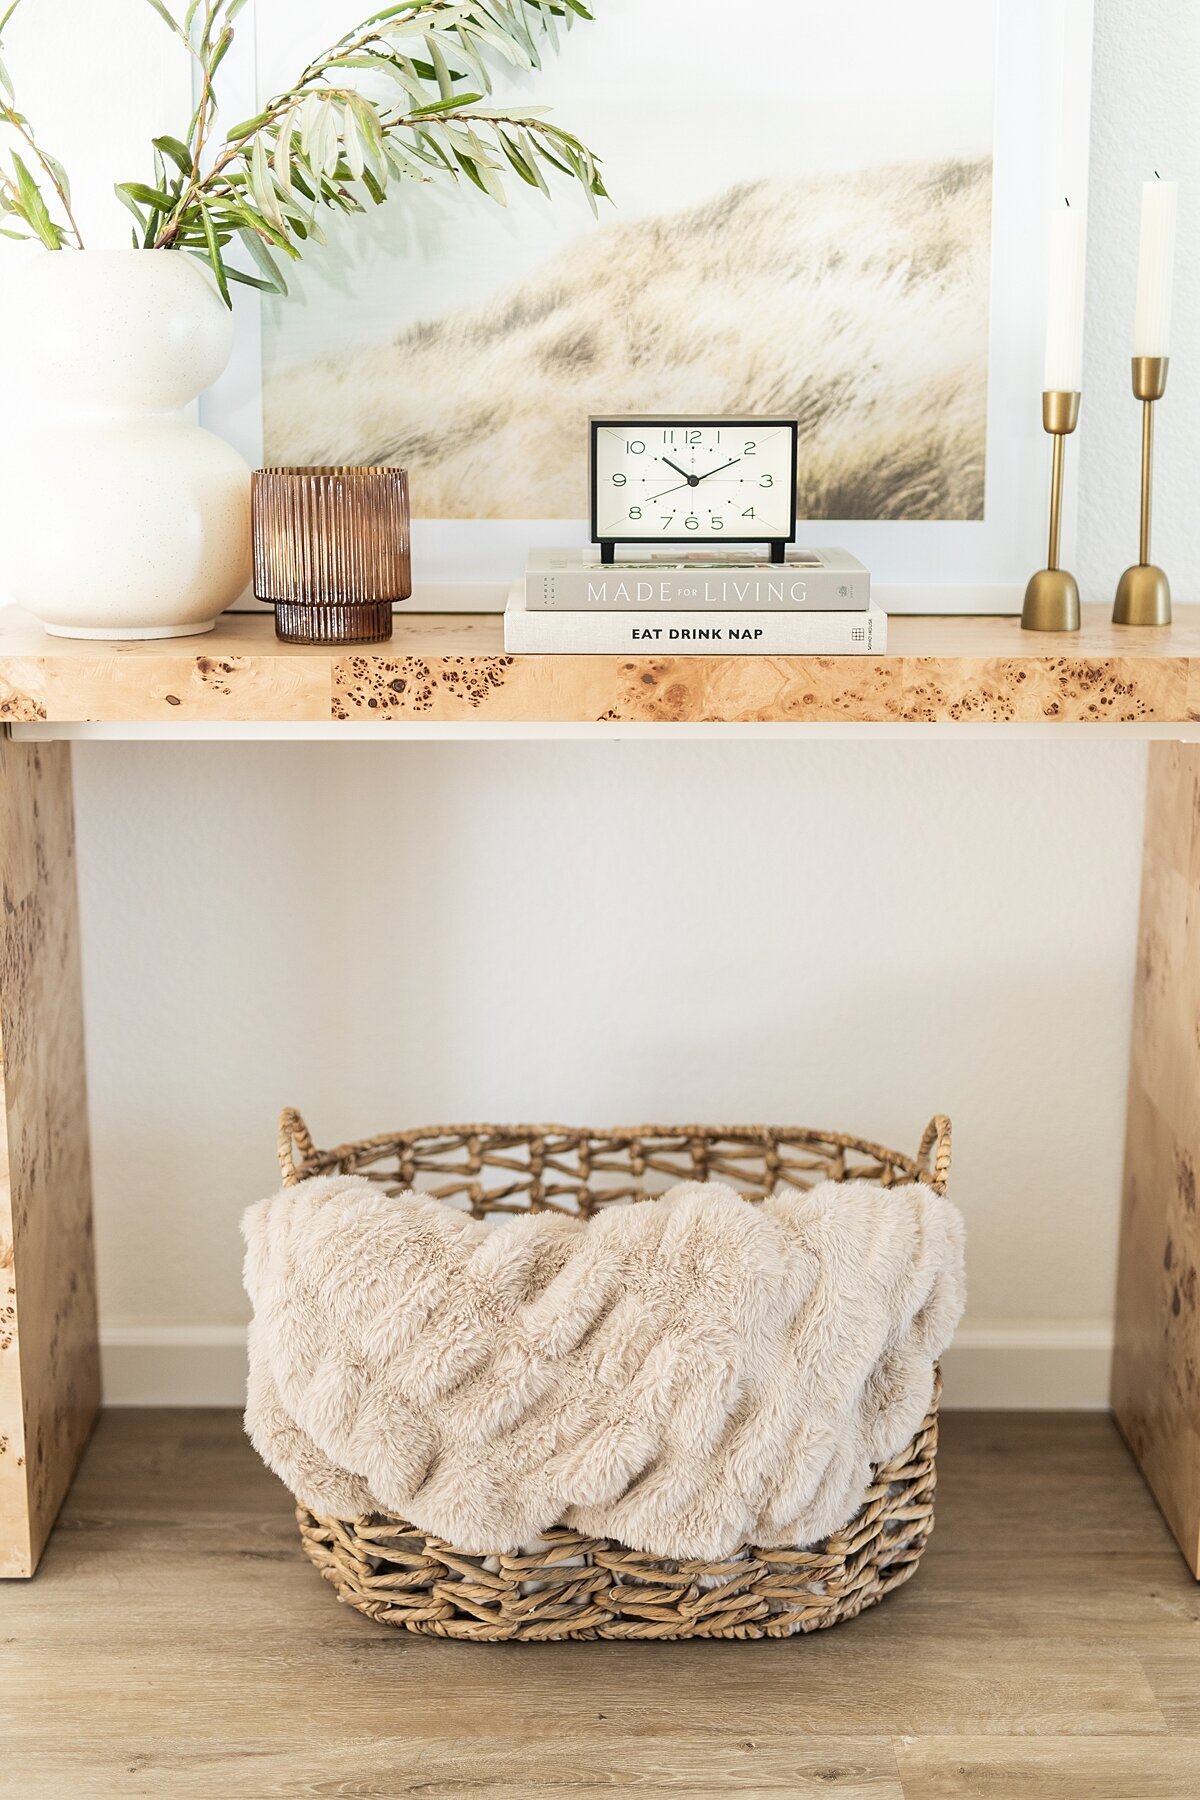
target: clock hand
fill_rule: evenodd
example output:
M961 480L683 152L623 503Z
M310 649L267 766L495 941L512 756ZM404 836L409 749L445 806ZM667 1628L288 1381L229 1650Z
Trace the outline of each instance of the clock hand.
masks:
M693 474L689 474L668 458L662 456L661 460L678 474L684 477L685 482L689 485L694 486L698 485L701 478Z
M704 475L697 478L698 482L709 478L716 473L720 472L744 459L738 457L730 460L714 469L707 471Z
M647 497L645 504L651 504L671 493L679 491L682 486L693 484L689 481L677 485L657 495Z

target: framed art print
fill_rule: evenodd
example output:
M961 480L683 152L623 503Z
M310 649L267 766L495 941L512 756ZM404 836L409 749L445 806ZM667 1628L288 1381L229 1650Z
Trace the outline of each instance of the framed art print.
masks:
M864 0L840 10L801 0L763 0L735 23L719 0L594 0L595 20L566 33L531 88L522 75L497 84L497 99L542 103L597 151L612 199L597 221L565 182L550 203L514 181L504 209L473 193L398 181L387 204L360 217L326 216L329 243L289 270L290 297L239 302L242 335L232 371L205 402L205 416L253 459L273 463L393 463L408 468L413 512L413 562L424 605L499 606L530 545L566 548L589 541L589 416L787 417L798 422L797 543L841 545L871 568L875 593L889 611L1019 611L1025 580L1044 555L1046 448L1040 411L1049 219L1056 198L1085 207L1092 0ZM329 40L362 16L360 0L255 0L226 89L226 106L249 113L295 76L299 51Z

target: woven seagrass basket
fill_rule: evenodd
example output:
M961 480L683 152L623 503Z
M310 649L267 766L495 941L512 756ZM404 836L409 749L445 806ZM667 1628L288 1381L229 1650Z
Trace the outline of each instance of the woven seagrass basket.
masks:
M303 1549L343 1601L382 1623L422 1634L477 1641L781 1637L814 1631L853 1617L911 1578L932 1528L939 1380L929 1413L910 1445L877 1469L852 1522L819 1544L795 1548L742 1548L721 1560L662 1560L619 1544L555 1526L527 1555L469 1555L397 1518L379 1515L353 1520L323 1518L297 1507ZM473 1125L418 1129L317 1150L299 1114L289 1109L281 1118L279 1152L285 1186L332 1172L361 1174L395 1192L414 1188L480 1217L551 1209L589 1218L603 1206L652 1198L681 1180L719 1180L757 1201L782 1187L802 1191L822 1181L870 1180L888 1186L922 1181L942 1193L950 1170L951 1130L946 1117L932 1120L914 1158L852 1136L789 1128L692 1126L600 1132L565 1127Z

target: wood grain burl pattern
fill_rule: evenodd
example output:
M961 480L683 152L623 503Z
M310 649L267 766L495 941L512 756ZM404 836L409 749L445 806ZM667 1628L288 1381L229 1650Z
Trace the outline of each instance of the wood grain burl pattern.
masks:
M904 659L904 698L902 716L909 721L968 723L1147 723L1188 718L1186 702L1188 663L1180 658L1113 659L1049 656L1037 658L932 659L923 665L919 658Z
M257 655L215 647L203 651L176 649L175 644L206 643L201 640L173 640L169 648L157 645L157 654L130 655L131 646L105 647L102 655L90 644L91 654L49 660L44 673L45 700L48 718L102 721L148 720L219 721L260 719L309 721L329 719L330 673L326 659L283 654Z
M424 658L415 655L399 658L365 653L340 655L332 666L332 711L334 719L389 718L443 720L482 712L491 718L499 716L494 703L508 685L515 658L505 656Z
M1177 623L1162 630L1113 628L1103 607L1088 607L1079 635L1023 633L1015 617L904 617L891 620L889 654L865 657L507 655L501 618L498 614L397 615L391 642L362 648L283 645L266 615L226 615L212 634L192 639L105 644L51 638L14 610L0 616L0 720L95 721L429 722L635 723L1144 724L1200 722L1200 624L1181 606Z
M0 1045L4 1078L0 1116L0 1576L32 1574L95 1416L99 1394L95 1286L69 747L0 742Z
M1114 1412L1195 1574L1200 1575L1200 958L1200 746L1165 744L1151 747L1127 1119L1112 1397Z
M31 723L46 719L45 669L37 657L4 657L0 680L0 722Z

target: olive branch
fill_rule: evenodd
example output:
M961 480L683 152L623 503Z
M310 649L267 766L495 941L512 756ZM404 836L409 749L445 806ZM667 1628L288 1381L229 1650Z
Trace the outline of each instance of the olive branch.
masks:
M50 249L60 249L70 239L78 249L83 247L82 237L71 209L70 184L63 165L38 143L28 118L17 108L13 83L0 54L0 125L6 126L24 146L26 154L53 191L63 223L55 223L36 177L17 148L10 151L10 171L0 166L0 215L21 220ZM3 48L3 33L22 0L12 0L0 17L0 52ZM31 233L0 223L0 235L10 238L23 238Z
M121 182L115 190L135 218L134 245L146 249L182 249L206 258L227 305L231 281L286 294L282 262L299 259L307 242L323 242L322 209L356 214L384 201L393 180L468 182L497 204L507 204L506 183L513 177L551 197L550 176L564 176L582 188L593 210L606 193L595 156L582 141L546 118L544 108L502 109L490 105L492 62L528 71L540 68L543 48L557 49L560 31L592 16L581 0L398 0L355 27L308 64L292 87L272 98L258 115L234 126L215 145L216 75L235 38L235 21L247 0L191 0L179 18L163 0L146 0L193 57L197 72L197 102L185 136L155 138L153 183ZM37 237L50 249L82 244L63 167L38 145L0 60L0 122L15 130L54 198L48 202L27 160L14 148L11 175L0 166L0 211L26 228L5 234ZM227 254L236 243L245 251L254 269L237 266ZM0 20L0 34L21 1L13 0Z

